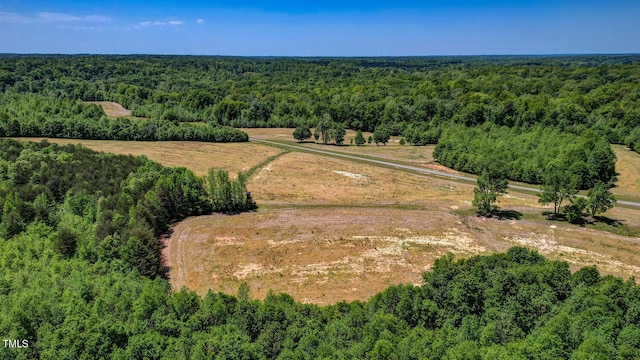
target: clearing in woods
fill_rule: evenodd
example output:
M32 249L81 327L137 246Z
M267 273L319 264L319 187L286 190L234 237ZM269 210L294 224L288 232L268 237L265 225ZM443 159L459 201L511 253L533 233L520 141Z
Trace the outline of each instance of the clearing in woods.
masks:
M260 207L257 212L228 216L219 214L188 219L176 225L172 237L166 241L165 256L171 269L171 283L177 289L185 286L204 295L209 289L234 294L240 281L248 281L254 296L263 297L269 289L290 294L302 301L324 304L345 300L365 299L391 285L402 283L421 283L421 273L430 268L434 260L450 251L462 257L505 250L514 245L529 246L550 257L569 261L574 269L595 263L603 273L627 277L640 275L640 239L542 219L535 216L525 216L521 219L487 219L474 216L470 203L473 186L310 154L292 152L279 157L255 173L249 182L249 187ZM539 214L542 210L535 196L515 193L501 199L501 207L526 214ZM616 208L607 214L611 217L626 220L627 227L640 227L640 210Z
M512 193L500 199L502 209L514 211L507 219L475 217L472 206L473 185L307 153L292 152L279 157L253 174L248 185L260 207L257 212L228 216L219 214L188 219L176 225L172 237L165 242L164 255L171 270L171 283L176 290L184 286L203 294L210 290L234 294L241 281L250 283L253 296L261 298L270 290L289 293L300 301L327 304L343 300L363 300L393 284L421 282L421 273L432 266L434 260L448 252L464 257L505 250L516 245L533 248L551 258L569 261L573 270L595 263L602 273L628 277L640 275L640 238L545 220L540 214L547 209L540 206L535 195ZM606 215L638 233L640 226L640 209L613 208ZM396 146L408 152L423 148ZM282 129L259 129L276 133ZM430 162L429 155L425 155L425 164Z
M270 157L277 155L285 151L280 149L260 144L248 143L230 143L226 144L184 141L170 141L162 142L140 141L90 140L47 138L19 138L19 140L38 142L44 140L62 145L73 144L80 144L93 150L118 154L139 156L143 155L166 166L180 166L189 168L198 175L205 175L211 167L219 168L229 171L231 175L235 175L239 171L247 171Z
M131 111L125 108L120 104L115 102L103 101L87 101L86 103L92 104L96 104L101 106L106 115L110 117L127 117L131 116Z
M533 248L551 258L569 261L573 270L595 263L602 273L626 277L640 275L640 210L618 207L606 212L606 216L617 221L605 231L545 220L536 196L514 192L500 199L501 209L513 211L504 219L476 217L471 207L474 185L313 154L297 152L284 153L281 149L256 143L220 144L189 142L132 142L48 139L58 143L80 143L95 150L147 156L166 165L188 167L202 175L211 166L221 167L233 173L263 164L250 178L248 187L260 207L258 211L231 216L217 214L190 218L175 225L173 235L165 240L164 257L170 269L170 279L174 290L186 286L204 295L209 290L235 294L241 281L248 281L254 297L264 297L269 289L290 294L300 301L327 304L343 300L364 300L391 285L405 283L421 284L421 274L432 266L434 260L448 252L464 257L505 250L516 245ZM432 147L401 146L393 142L385 147L372 145L336 147L307 144L319 148L374 156L424 166L440 166L432 160ZM615 192L637 197L640 156L614 145L618 159L619 185ZM292 141L291 129L258 129L248 131L251 137ZM621 235L620 228L627 228L632 236Z

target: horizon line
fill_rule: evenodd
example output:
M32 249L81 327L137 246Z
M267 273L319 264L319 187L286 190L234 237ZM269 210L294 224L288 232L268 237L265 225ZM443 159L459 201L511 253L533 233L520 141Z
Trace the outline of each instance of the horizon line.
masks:
M252 58L356 58L432 58L441 57L555 57L574 56L578 57L583 56L639 56L640 52L585 53L542 53L520 54L444 54L418 55L274 55L243 55L221 54L176 54L154 53L86 53L82 52L74 53L41 53L37 52L29 53L5 52L0 52L0 56L156 56L177 57L181 56L190 57L229 57Z

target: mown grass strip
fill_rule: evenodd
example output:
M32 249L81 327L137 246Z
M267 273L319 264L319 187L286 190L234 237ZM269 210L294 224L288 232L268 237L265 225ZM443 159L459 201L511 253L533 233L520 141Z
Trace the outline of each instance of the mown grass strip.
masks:
M258 170L263 167L267 165L279 157L289 153L292 151L291 149L283 148L284 151L278 154L271 156L267 158L263 161L257 164L252 167L246 172L247 178L249 178Z

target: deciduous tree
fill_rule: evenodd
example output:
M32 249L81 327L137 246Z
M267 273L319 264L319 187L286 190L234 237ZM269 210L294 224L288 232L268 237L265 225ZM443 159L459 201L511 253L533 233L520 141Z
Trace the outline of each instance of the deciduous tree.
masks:
M298 140L298 142L301 142L308 139L312 136L311 132L308 126L304 125L300 125L294 130L293 135L294 139Z
M361 130L359 130L356 132L355 141L356 145L359 146L360 146L366 143L366 139L365 139Z
M609 190L610 186L601 182L598 182L588 191L587 196L588 200L586 205L589 215L593 217L598 214L602 213L613 207L616 201L615 197Z
M554 218L558 213L564 200L573 198L577 194L576 187L578 180L576 176L566 171L563 167L556 164L551 164L545 171L543 182L542 190L539 196L538 202L544 205L549 204L553 204L554 208L553 212Z
M497 196L506 194L508 185L507 179L501 172L485 170L477 179L477 185L474 189L474 199L472 204L478 208L478 213L482 215L492 215L496 209L495 203L497 200Z

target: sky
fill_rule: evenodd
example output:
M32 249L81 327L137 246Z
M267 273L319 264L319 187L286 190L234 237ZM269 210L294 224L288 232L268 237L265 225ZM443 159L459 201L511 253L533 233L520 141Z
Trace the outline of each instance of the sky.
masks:
M47 1L0 0L0 53L111 54L166 54L268 56L419 56L442 55L518 55L551 54L640 53L640 0L597 1L593 0L539 0L509 1L503 0L341 1L327 0L318 2L273 0L255 1L149 1L73 0Z

